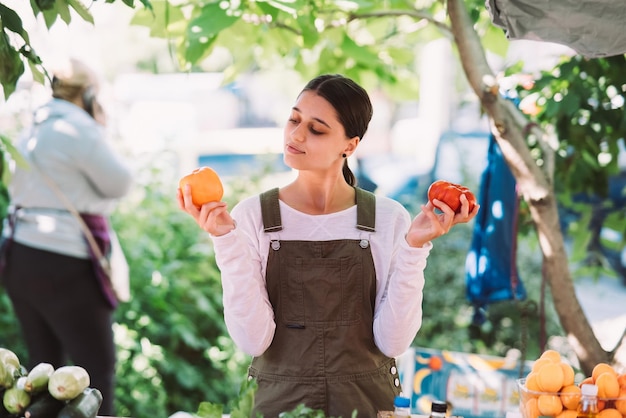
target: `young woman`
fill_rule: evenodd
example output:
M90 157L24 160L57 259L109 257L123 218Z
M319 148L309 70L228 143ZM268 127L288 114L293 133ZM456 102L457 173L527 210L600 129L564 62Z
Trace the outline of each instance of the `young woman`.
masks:
M422 211L412 221L406 209L391 199L375 196L355 186L355 179L346 159L355 152L366 131L372 115L372 106L366 91L350 79L339 75L322 75L310 81L297 98L284 129L284 162L299 173L291 184L243 200L229 213L224 202L212 202L197 208L192 204L190 187L178 191L179 205L212 237L222 277L225 319L231 337L242 350L254 357L248 375L258 381L254 410L267 418L277 417L280 412L291 410L301 403L335 417L350 417L354 409L360 417L375 417L378 410L392 410L394 398L401 390L394 357L403 353L410 345L421 325L424 271L432 240L448 232L453 225L471 220L477 214L478 206L470 214L467 199L463 196L461 213L457 213L438 199L422 206Z

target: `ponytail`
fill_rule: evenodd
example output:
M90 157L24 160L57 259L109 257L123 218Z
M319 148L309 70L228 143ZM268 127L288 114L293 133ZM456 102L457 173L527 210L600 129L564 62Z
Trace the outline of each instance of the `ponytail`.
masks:
M351 186L356 186L356 178L354 174L351 170L348 165L348 160L346 159L345 158L342 170L343 175L346 182Z

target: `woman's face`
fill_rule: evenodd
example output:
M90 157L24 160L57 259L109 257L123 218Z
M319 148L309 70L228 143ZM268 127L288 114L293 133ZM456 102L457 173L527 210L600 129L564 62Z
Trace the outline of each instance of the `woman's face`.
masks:
M299 170L316 170L320 171L341 168L343 164L343 152L350 156L358 143L358 137L346 139L345 129L339 121L335 110L327 100L311 91L304 91L298 98L292 109L284 131L284 161L289 167Z

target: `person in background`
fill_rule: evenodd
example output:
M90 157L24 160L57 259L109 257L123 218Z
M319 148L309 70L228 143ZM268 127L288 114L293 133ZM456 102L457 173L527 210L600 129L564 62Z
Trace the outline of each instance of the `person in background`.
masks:
M2 280L20 324L28 352L28 370L42 362L50 363L56 368L70 363L84 367L90 376L90 386L99 389L104 398L98 415L114 415L115 349L112 328L112 317L115 306L102 293L89 253L89 247L78 222L44 177L50 179L78 212L106 220L117 200L129 192L132 182L131 168L105 139L104 125L106 118L98 100L99 83L95 72L81 61L71 58L66 66L55 72L52 82L52 99L35 111L32 124L16 144L29 166L15 165L9 187L11 207L3 233L9 245L5 246Z
M265 418L273 418L302 404L335 417L350 417L355 409L360 417L375 417L378 411L393 409L394 397L402 391L395 359L409 347L421 325L424 271L432 240L446 233L456 224L470 221L477 214L478 206L470 214L468 200L462 196L462 210L457 214L443 202L436 200L421 206L421 212L413 220L406 209L394 200L369 193L355 185L355 178L346 160L354 154L368 127L373 111L367 92L352 80L341 75L322 75L309 82L298 96L284 128L284 162L299 173L292 183L243 200L229 213L224 202L210 202L199 208L193 205L190 186L178 191L179 207L193 217L199 226L211 235L222 278L225 321L231 336L238 347L253 357L248 373L258 384L253 415L261 412Z

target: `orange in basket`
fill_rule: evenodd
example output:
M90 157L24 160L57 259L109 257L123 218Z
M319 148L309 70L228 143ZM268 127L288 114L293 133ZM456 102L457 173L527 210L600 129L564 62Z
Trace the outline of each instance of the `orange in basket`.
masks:
M559 364L555 363L545 364L546 365L541 366L537 372L537 382L540 389L544 392L558 392L563 387L564 379L564 375L563 370Z
M572 384L564 387L561 389L560 394L561 401L563 405L566 409L573 410L577 410L578 406L581 396L581 389L576 385Z
M620 392L620 388L616 373L604 372L599 374L595 380L595 383L598 387L598 397L603 398L617 398Z
M557 395L540 395L537 399L537 407L541 415L546 416L555 416L559 414L563 409L563 405L559 396Z
M592 376L591 376L594 382L596 381L600 374L607 372L608 372L617 376L617 374L615 370L614 370L612 366L606 363L599 363L593 368L592 372Z
M545 358L549 359L553 362L556 363L560 363L561 361L561 356L559 352L555 350L550 349L545 351L540 355L540 359L544 359Z
M608 409L604 409L597 414L597 418L622 418L622 414L617 410L612 408L606 408Z
M615 408L624 416L626 416L626 386L625 386L620 389L620 393L619 397L620 398L615 401Z

